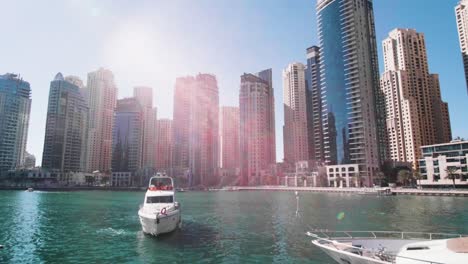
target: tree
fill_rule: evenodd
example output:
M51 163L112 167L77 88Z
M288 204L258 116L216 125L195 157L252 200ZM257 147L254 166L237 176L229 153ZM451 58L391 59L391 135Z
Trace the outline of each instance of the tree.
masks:
M418 181L418 184L422 189L421 180L424 178L423 175L421 174L417 171L413 173L413 177Z
M362 177L360 173L358 171L355 177L356 179L356 183L357 187L361 187L362 185Z
M337 187L342 187L342 181L346 179L340 176L336 176L335 179L336 183L337 181L339 186Z
M455 180L457 177L457 168L455 167L446 167L448 168L444 171L447 173L447 177L446 175L445 179L449 179L453 181L453 188L456 188L455 181Z
M410 171L406 170L400 170L398 173L398 180L402 185L406 186L406 183L412 178L411 175Z
M102 176L101 179L101 183L105 185L107 185L107 184L109 181L110 177L108 176Z
M385 177L385 174L382 172L378 172L374 177L378 184L378 185L382 186L382 181Z
M85 176L85 180L88 185L89 186L90 186L94 183L95 179L95 177L90 175L86 175L88 176Z

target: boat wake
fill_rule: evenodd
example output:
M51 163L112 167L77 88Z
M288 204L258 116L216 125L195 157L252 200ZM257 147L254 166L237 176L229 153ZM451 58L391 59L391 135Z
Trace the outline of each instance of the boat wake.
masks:
M104 228L97 231L97 233L104 235L115 236L132 235L133 233L127 230L121 229L116 229L109 227L108 228Z

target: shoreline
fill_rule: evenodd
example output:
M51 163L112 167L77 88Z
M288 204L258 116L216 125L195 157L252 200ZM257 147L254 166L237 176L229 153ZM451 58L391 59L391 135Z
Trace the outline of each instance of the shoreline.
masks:
M275 186L262 186L258 187L232 187L232 191L253 191L257 190L268 191L293 191L314 192L337 193L344 193L360 195L378 195L377 190L386 188L388 187L378 188L343 188L321 187L297 187ZM408 195L431 196L445 196L468 197L468 189L450 189L446 190L442 189L413 189L395 188L391 188L391 195Z
M35 192L36 191L47 191L45 192L52 191L146 191L147 188L143 187L114 187L84 186L77 186L75 187L30 187L33 188ZM0 186L0 191L5 190L13 190L26 191L29 187Z
M304 192L327 193L340 193L360 195L373 195L378 196L377 190L381 188L343 188L321 187L297 187L275 186L259 186L255 187L241 186L234 186L222 189L196 190L184 189L188 192L198 192L239 191L293 191ZM407 195L430 196L468 197L468 189L461 189L457 190L451 189L447 190L439 189L414 189L392 188L390 193L393 195ZM105 187L93 186L78 186L74 187L33 187L35 191L43 191L48 192L61 191L65 192L82 191L123 191L144 192L148 188L142 187L115 187L109 186ZM28 187L0 186L0 191L7 190L26 191Z

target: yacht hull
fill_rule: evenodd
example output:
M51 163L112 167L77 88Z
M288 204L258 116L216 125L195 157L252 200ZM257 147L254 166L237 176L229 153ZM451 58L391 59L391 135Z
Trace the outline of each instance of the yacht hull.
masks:
M338 263L347 264L391 264L391 262L382 261L375 259L358 255L357 255L353 253L341 251L337 249L333 249L322 245L319 243L315 241L311 242L318 247Z
M171 232L180 227L181 223L181 215L179 210L176 210L169 213L167 215L157 214L152 215L144 213L140 210L139 213L139 217L143 232L147 234L156 236L162 234Z

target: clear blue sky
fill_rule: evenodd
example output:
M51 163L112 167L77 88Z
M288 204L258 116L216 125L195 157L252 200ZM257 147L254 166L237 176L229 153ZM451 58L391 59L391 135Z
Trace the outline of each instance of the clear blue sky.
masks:
M92 71L102 66L110 69L114 72L119 90L119 98L130 96L134 85L148 85L154 88L154 98L160 117L172 117L173 88L176 77L201 72L213 73L218 77L221 105L238 105L238 93L241 73L255 72L268 68L273 68L276 106L277 156L280 161L283 156L282 131L283 120L281 71L288 63L297 61L305 62L305 48L318 43L316 32L315 0L179 0L175 1L101 0L59 0L37 1L14 0L2 2L0 57L0 73L11 72L19 73L32 85L32 109L27 150L37 156L37 164L41 164L49 84L58 71L66 75L77 75L85 81L87 72ZM426 34L430 72L440 74L442 96L449 104L453 135L468 137L468 124L466 114L468 100L457 36L454 8L458 0L374 0L379 53L381 59L381 42L391 30L397 27L413 28Z

